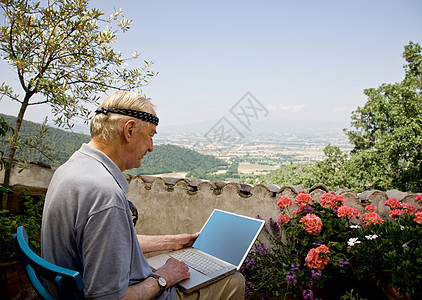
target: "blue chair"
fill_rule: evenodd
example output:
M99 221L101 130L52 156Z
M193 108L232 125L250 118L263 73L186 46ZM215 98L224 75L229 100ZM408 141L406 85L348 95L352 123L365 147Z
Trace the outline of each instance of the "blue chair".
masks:
M47 300L54 299L78 299L82 295L84 286L81 274L76 271L57 266L41 258L32 251L28 245L28 238L25 230L23 226L19 226L13 238L16 250L17 256L34 288L40 297ZM58 296L53 296L41 283L46 281L49 282L55 286Z

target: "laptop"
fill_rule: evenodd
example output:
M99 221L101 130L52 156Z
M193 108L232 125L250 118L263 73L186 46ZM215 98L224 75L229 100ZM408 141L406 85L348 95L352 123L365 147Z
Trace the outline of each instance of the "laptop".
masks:
M236 214L217 209L215 209L210 216L202 228L198 237L192 247L165 253L152 257L148 258L148 262L154 271L161 267L171 256L184 262L189 266L191 277L176 284L182 291L189 293L234 273L239 270L265 223L265 221ZM206 261L200 262L196 261L198 255Z

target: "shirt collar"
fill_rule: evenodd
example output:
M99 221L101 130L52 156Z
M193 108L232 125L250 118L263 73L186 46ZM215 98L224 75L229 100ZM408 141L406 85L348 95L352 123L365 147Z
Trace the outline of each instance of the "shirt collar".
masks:
M128 189L129 185L124 175L119 168L106 154L99 150L89 145L84 143L79 150L80 152L93 158L100 162L108 171L114 178L122 190L126 193L127 189Z

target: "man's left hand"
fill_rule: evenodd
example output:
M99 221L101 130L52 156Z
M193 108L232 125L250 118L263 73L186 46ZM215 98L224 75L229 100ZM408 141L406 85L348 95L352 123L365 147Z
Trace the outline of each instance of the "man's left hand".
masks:
M191 247L194 242L199 235L199 231L198 233L192 234L181 234L173 235L174 243L173 249L171 250L178 250L185 247Z

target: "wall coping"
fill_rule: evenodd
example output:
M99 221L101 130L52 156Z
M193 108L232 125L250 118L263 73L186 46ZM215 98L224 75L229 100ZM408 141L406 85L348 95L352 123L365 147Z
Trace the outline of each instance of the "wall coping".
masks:
M185 178L164 177L151 175L128 175L127 173L126 177L129 182L136 178L141 179L144 183L147 189L151 187L151 185L157 181L162 181L168 190L172 190L176 187L181 185L186 186L188 192L192 193L196 193L200 187L206 185L213 189L215 195L220 195L226 187L231 186L236 188L239 196L246 198L250 197L256 189L261 188L265 189L270 194L274 197L278 197L284 193L289 192L295 196L303 189L298 186L288 185L280 187L274 184L265 184L261 183L256 185L244 184L222 181L213 181L197 179ZM351 195L357 197L362 204L369 204L373 198L385 198L385 200L392 198L394 198L400 201L409 200L413 200L419 193L405 192L394 189L386 191L374 190L369 190L359 193L357 193L350 189L342 189L333 192L339 195ZM316 191L324 193L330 192L330 189L324 183L317 183L312 186L307 193L311 194Z

